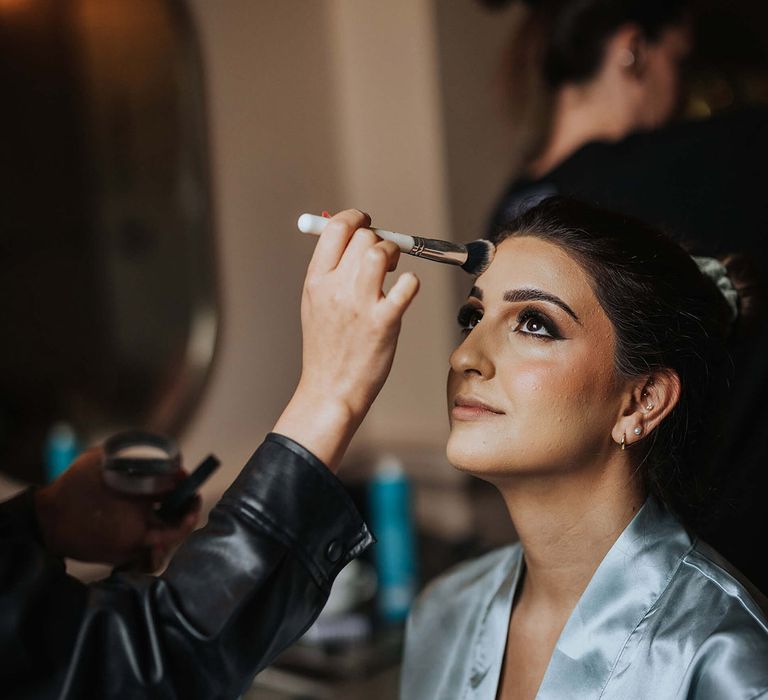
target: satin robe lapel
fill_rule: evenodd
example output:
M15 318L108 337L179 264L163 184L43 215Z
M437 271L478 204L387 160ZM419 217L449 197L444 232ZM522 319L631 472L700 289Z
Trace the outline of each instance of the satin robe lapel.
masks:
M691 549L692 543L682 526L653 499L649 498L612 547L599 566L568 620L558 641L536 697L540 700L552 700L570 697L600 697L621 657L631 655L631 637L634 630L653 607L667 586L685 554Z
M463 700L492 700L496 697L504 656L513 599L519 583L523 567L522 551L518 546L511 550L509 558L500 570L501 576L497 584L491 588L492 594L483 607L483 617L477 636L472 645L473 653L468 679L469 683L462 697Z

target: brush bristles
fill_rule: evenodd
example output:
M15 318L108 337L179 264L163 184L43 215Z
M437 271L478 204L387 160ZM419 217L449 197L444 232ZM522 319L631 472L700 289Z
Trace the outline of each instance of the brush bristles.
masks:
M495 251L495 245L489 240L480 239L465 244L468 256L466 262L460 267L473 276L479 276L488 268L493 258Z

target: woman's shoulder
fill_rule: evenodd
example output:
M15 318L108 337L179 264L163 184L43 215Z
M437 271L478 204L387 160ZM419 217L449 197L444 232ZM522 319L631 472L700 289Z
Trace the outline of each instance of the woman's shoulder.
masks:
M675 689L664 697L755 699L768 691L768 622L746 580L713 550L701 542L689 540L688 546L659 579L659 596L644 612L638 624L631 618L632 632L623 644L619 659L614 666L610 683L611 691L605 697L639 697L639 688ZM636 596L638 592L630 588L624 592L627 597ZM662 696L649 691L647 697ZM655 546L663 548L665 543L660 542Z
M685 576L692 593L687 606L694 622L691 640L695 649L685 673L686 683L704 697L763 697L762 693L768 693L768 621L765 597L721 556L706 544L698 542L684 559Z
M734 688L752 688L768 692L768 621L765 597L718 553L703 542L697 541L685 557L666 594L666 609L660 617L666 619L666 627L681 624L689 630L687 644L692 653L686 674L688 683L702 689L709 689L708 697L743 697L733 692Z
M685 557L683 562L688 570L688 575L700 582L702 591L709 597L719 601L722 609L728 608L741 616L763 634L768 645L768 598L760 591L742 574L714 549L701 540L697 540L692 548Z
M611 181L605 174L618 175L634 184L636 176L656 178L664 176L667 168L672 168L675 176L681 172L695 179L710 181L717 178L718 170L712 165L726 157L729 164L726 174L735 168L748 171L755 164L762 163L768 131L768 108L754 106L716 115L706 119L680 120L658 129L635 132L618 141L594 141L586 144L550 172L549 179L568 192L572 187L578 197L584 188L587 194L591 194L597 185L600 195L605 189L612 190Z

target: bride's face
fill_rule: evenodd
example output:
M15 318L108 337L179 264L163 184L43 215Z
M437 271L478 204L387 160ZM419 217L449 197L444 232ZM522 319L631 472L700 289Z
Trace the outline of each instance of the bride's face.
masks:
M447 390L451 429L447 450L449 461L460 469L489 477L525 473L551 473L602 464L605 456L618 449L611 435L625 396L625 384L616 377L613 363L615 336L613 328L596 297L582 268L561 248L535 237L508 238L499 245L492 264L478 279L459 315L464 339L451 355Z

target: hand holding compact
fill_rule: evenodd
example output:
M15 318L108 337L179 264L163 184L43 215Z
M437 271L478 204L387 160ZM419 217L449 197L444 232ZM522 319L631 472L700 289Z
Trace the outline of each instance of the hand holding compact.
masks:
M111 488L103 481L103 452L101 448L93 448L84 453L54 482L36 492L35 501L42 536L47 549L55 555L84 561L123 565L142 560L152 569L159 567L166 554L193 530L199 515L199 504L180 521L172 524L164 524L154 514L155 497L126 495Z
M418 279L411 273L403 274L385 296L382 288L386 273L395 269L400 251L395 243L380 240L367 227L371 218L356 210L347 210L332 217L322 233L310 263L304 285L301 314L303 337L302 374L297 390L274 430L301 443L334 471L347 445L384 383L391 367L403 316L418 290Z

